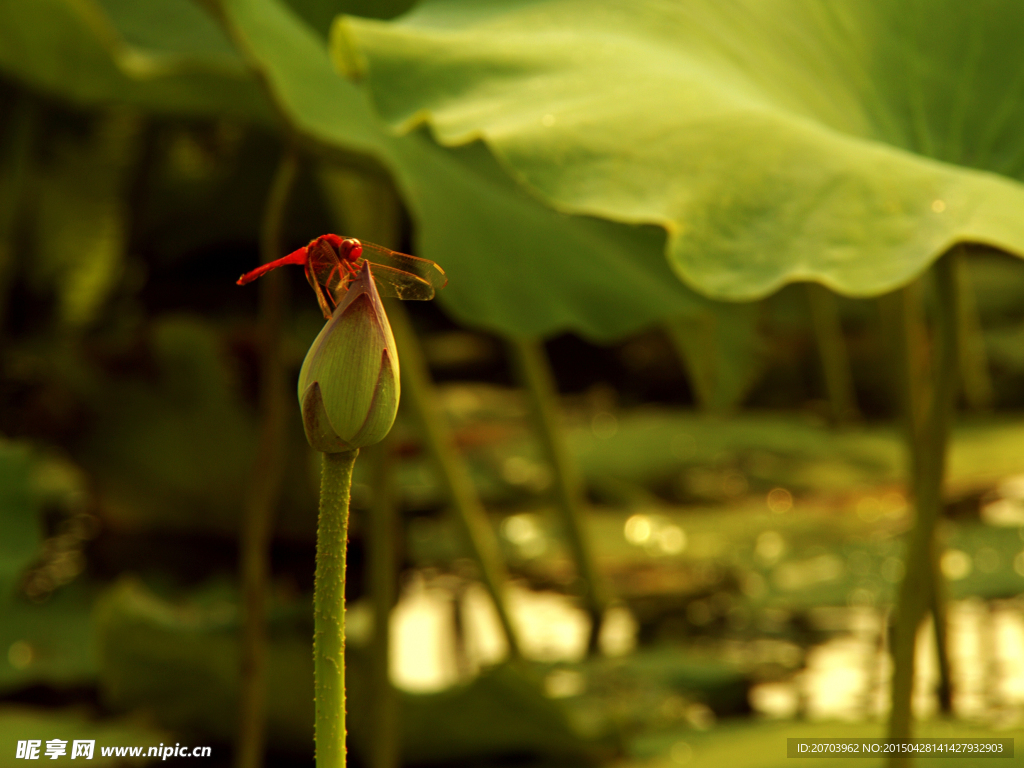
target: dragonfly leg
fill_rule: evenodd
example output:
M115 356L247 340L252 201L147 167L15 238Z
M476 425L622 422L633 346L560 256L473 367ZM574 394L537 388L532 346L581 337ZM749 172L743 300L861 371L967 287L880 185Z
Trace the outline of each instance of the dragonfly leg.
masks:
M324 315L325 319L330 319L333 314L333 309L337 305L329 291L324 291L316 281L311 281L316 294L318 303Z

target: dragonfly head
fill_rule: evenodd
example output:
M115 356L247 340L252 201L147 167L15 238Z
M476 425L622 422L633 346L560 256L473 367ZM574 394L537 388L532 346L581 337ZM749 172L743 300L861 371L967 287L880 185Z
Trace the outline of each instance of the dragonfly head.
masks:
M317 241L326 242L338 253L340 259L351 262L355 262L360 256L362 252L362 244L358 239L352 238L343 238L334 234L327 234L321 236L309 244L312 245Z
M354 238L346 238L341 240L338 248L341 258L349 261L354 262L359 258L362 252L362 246L359 240Z

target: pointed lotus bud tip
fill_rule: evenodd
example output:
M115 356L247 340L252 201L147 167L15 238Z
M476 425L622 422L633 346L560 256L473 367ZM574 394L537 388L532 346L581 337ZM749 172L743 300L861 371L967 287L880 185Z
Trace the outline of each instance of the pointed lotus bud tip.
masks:
M351 282L333 314L311 346L300 371L298 393L307 438L312 446L322 452L333 453L360 448L380 441L388 434L396 416L400 394L398 359L394 339L368 264L364 262L363 268Z

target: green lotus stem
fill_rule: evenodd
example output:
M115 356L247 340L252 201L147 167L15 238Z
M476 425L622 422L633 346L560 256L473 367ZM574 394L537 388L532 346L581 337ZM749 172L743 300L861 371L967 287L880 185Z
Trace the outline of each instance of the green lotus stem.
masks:
M982 411L990 409L993 403L993 389L974 288L971 282L966 259L962 253L956 259L956 279L958 310L958 345L960 366L964 396L967 404L971 409Z
M317 768L342 768L346 765L345 688L345 594L349 506L353 466L360 451L356 450L323 454L319 517L318 522L314 603L315 738Z
M585 531L583 482L568 452L558 420L558 395L548 361L541 343L533 339L509 338L508 343L520 380L525 387L545 454L554 474L554 490L563 532L567 537L575 564L578 578L582 583L584 604L591 618L591 629L588 646L590 653L597 653L600 633L607 602L603 580L598 570L589 537Z
M370 545L368 569L374 616L371 656L371 714L372 732L369 761L370 768L398 768L400 752L400 731L398 725L398 700L389 676L390 642L390 615L395 602L398 565L397 554L397 536L401 526L396 513L392 484L392 454L389 440L367 448L372 467L372 504L370 510Z
M838 424L859 420L859 414L846 344L841 325L836 298L828 289L818 283L807 283L806 289L813 330L833 417Z
M920 405L927 384L913 385L918 378L913 370L908 373L910 401L909 405L915 520L907 539L905 554L905 575L899 590L892 646L893 665L892 698L888 735L892 738L906 738L911 735L912 725L911 703L915 666L915 643L917 629L938 592L932 581L937 575L933 564L936 526L942 507L941 491L950 422L957 385L957 333L956 266L957 250L942 256L935 266L938 306L936 317L935 354L931 368L932 392L921 422L915 417L922 412ZM911 324L906 322L909 302L905 301L902 326L908 347L915 342ZM890 758L890 766L909 765L907 757ZM912 362L912 354L903 359Z
M270 567L270 548L273 513L280 497L286 454L286 384L280 349L281 328L287 301L287 287L282 274L271 272L260 286L260 400L261 423L258 448L245 505L240 542L240 559L242 588L241 669L239 715L235 763L240 768L258 768L263 764L266 714L266 659L267 655L266 606ZM294 151L286 149L279 163L267 200L260 241L263 262L271 261L281 256L281 231L288 200L297 173L298 161Z
M508 578L496 537L463 462L454 446L452 435L435 408L436 398L422 351L405 308L398 301L389 303L388 313L401 360L401 382L404 403L413 410L420 425L425 446L437 465L444 489L454 508L480 572L481 578L493 601L508 644L510 657L514 659L521 656L520 648L504 594Z

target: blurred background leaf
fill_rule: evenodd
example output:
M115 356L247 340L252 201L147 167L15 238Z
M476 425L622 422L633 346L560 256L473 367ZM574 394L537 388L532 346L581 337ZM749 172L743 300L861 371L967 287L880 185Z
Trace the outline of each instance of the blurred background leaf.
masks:
M161 723L178 730L230 740L234 732L238 682L237 593L227 584L212 584L174 603L163 600L139 583L126 580L115 585L98 601L96 629L100 663L100 685L105 701L117 710L154 709ZM583 738L575 731L562 707L546 698L533 672L525 667L501 666L464 685L438 694L402 694L403 750L410 760L436 763L514 753L526 755L552 754L577 759L593 748L593 732ZM309 693L314 679L308 641L311 617L306 610L277 606L271 611L268 726L272 742L301 753L312 739L313 708ZM350 724L354 750L365 751L369 741L366 639L350 638L346 654Z
M141 5L117 0L42 0L30 4L7 0L0 7L0 69L39 90L84 105L126 103L162 113L234 117L270 122L270 111L258 88L214 21L193 3L165 0Z
M54 147L46 167L38 170L35 206L37 255L32 264L30 277L40 291L51 286L57 295L57 319L73 329L90 324L122 277L127 235L127 207L125 203L129 175L137 161L140 127L140 116L126 112L114 112L99 118L92 128L93 134L84 140L66 137Z
M33 457L28 447L3 440L0 444L0 606L10 600L15 586L24 570L35 557L42 538L39 517L40 500L32 484Z
M13 768L25 764L15 757L17 741L35 739L44 743L40 750L40 755L45 754L45 741L60 733L59 738L69 741L67 754L71 755L71 745L75 739L96 741L91 765L104 766L116 766L125 764L125 757L102 756L102 747L142 746L147 749L172 740L167 733L142 723L128 719L120 721L96 721L80 710L69 709L63 711L5 705L0 708L0 743L10 747L0 757L0 767Z

